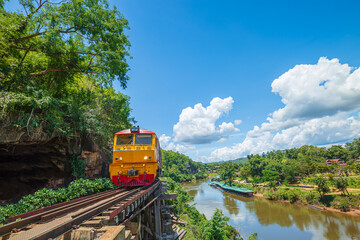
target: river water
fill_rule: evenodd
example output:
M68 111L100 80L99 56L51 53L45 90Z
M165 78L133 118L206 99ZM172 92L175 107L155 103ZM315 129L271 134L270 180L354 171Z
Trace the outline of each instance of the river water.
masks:
M288 240L325 239L360 239L360 217L353 217L338 213L316 210L306 206L302 206L288 203L272 201L256 197L247 198L224 192L213 188L208 185L209 181L190 182L183 185L185 189L194 199L193 203L195 203L198 210L210 219L216 208L221 209L226 216L230 218L229 224L233 226L239 231L241 236L245 239L254 232L258 232L258 238L264 240L279 240L284 239Z

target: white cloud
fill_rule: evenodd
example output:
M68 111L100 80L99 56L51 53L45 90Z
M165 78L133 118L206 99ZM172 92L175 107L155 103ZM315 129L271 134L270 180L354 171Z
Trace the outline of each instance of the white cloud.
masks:
M239 131L239 129L234 127L234 124L230 122L231 123L227 123L223 122L220 126L219 124L220 131L219 129L220 133L224 133L226 132L230 133Z
M272 114L274 121L283 121L291 118L310 119L335 114L344 111L351 111L360 107L360 69L356 69L346 64L341 64L337 58L329 60L325 57L321 57L316 65L297 65L273 81L272 85L272 91L280 95L285 106Z
M235 120L234 123L234 125L240 125L242 122L242 120Z
M171 139L171 137L164 134L162 134L159 138L160 146L166 146L170 143Z
M190 144L185 145L179 144L174 144L176 143L172 142L171 137L164 134L162 134L159 138L161 148L165 150L169 150L177 152L184 153L190 150L194 150L196 148L192 145L188 145Z
M360 115L345 117L348 114L340 113L334 116L328 116L309 120L300 125L274 132L265 131L261 135L253 137L248 134L243 142L236 144L231 147L226 147L217 149L212 152L210 159L215 161L235 159L251 153L255 154L273 150L297 147L304 145L323 145L331 143L334 144L338 144L339 142L350 141L354 138L360 136Z
M210 104L207 108L203 107L201 103L196 104L193 109L190 107L183 109L179 117L179 122L175 124L173 128L174 136L174 141L178 142L182 142L192 144L199 144L210 143L218 140L223 137L221 133L228 132L227 130L231 131L231 126L225 123L222 128L218 129L215 124L218 119L224 114L227 114L232 108L233 100L231 96L223 99L216 97L210 102ZM236 131L233 124L231 123L232 127L232 131Z
M338 59L329 60L323 56L315 65L297 65L273 81L272 86L272 91L280 95L285 106L273 112L261 126L255 126L252 130L248 132L244 141L231 147L227 147L214 150L208 160L225 160L234 159L245 155L249 153L259 153L275 149L281 149L294 147L298 147L305 144L322 145L347 141L360 136L360 116L356 114L360 108L360 69L356 69L351 67L346 64L341 64Z

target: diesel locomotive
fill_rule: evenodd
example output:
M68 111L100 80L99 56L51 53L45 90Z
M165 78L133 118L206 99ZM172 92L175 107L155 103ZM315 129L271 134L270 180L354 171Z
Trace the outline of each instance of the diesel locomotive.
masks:
M148 130L142 129L138 126L115 133L113 148L113 160L109 167L110 176L113 183L117 186L129 187L149 185L156 179L158 178L161 172L161 153L159 140L154 132Z

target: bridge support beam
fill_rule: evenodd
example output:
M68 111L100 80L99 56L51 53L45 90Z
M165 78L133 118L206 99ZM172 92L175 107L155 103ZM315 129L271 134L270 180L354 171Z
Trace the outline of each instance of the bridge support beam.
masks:
M161 227L162 223L161 222L160 201L158 200L157 199L154 203L154 213L155 217L154 215L155 221L155 233L160 236L162 235L162 231Z

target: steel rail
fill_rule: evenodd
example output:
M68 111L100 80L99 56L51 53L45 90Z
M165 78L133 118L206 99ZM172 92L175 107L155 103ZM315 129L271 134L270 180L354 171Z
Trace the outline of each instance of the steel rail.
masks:
M74 199L69 201L56 204L46 207L38 209L28 212L13 216L8 218L9 222L11 222L15 221L20 218L22 219L31 216L47 211L51 210L55 208L58 208L62 206L74 203L81 201L90 197L93 197L105 194L109 192L117 191L117 189L114 189L106 191L90 195Z
M51 238L55 238L72 229L74 225L78 225L85 221L86 220L103 212L120 201L121 201L142 190L142 188L138 188L140 189L136 189L123 193L119 196L114 197L107 201L87 211L83 211L80 215L78 214L72 216L72 219L61 223L44 232L40 233L36 236L29 239L36 240L47 239Z
M150 185L142 192L137 195L139 196L135 196L137 197L130 200L123 204L118 208L111 213L110 214L109 218L112 219L121 212L123 211L137 199L140 197L141 197L146 194L151 194L154 190L155 189L159 186L159 181L157 181Z
M73 202L73 201L63 203L58 207L54 207L49 210L38 213L27 217L18 221L12 222L0 227L0 236L10 233L14 229L19 229L42 220L47 220L52 217L59 216L66 213L90 204L110 196L115 195L125 191L122 189L118 190L107 191L105 192L87 196L82 198L78 201ZM32 211L35 212L37 211Z

